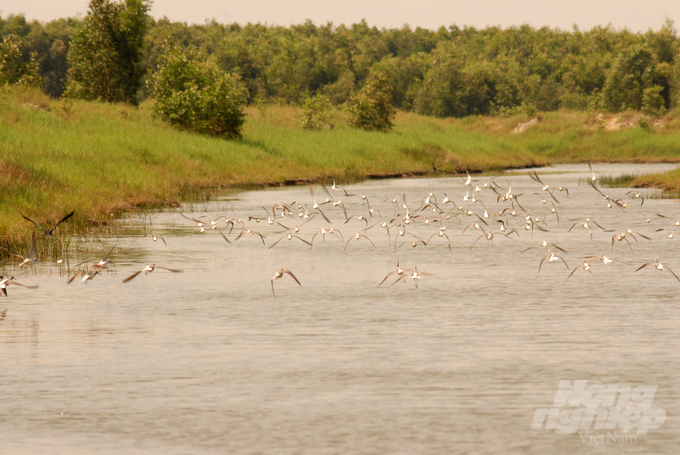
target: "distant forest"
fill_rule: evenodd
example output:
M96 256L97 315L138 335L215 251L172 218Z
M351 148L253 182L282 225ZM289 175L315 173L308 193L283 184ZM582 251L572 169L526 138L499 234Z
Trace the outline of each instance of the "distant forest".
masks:
M680 105L680 43L673 22L668 20L658 30L639 33L604 26L585 31L536 28L527 25L507 28L441 27L437 30L402 28L388 29L372 27L364 21L350 25L316 25L311 22L287 27L256 24L221 24L213 21L200 26L149 18L142 61L146 75L153 71L164 41L168 39L185 48L193 44L226 72L237 75L247 89L250 104L273 103L300 105L311 96L323 93L336 105L343 105L374 71L384 73L392 85L392 102L395 108L440 117L461 117L471 115L495 115L524 108L545 111L560 109L618 111L630 109L661 113ZM64 91L69 45L75 33L83 24L83 18L65 18L49 22L29 21L21 14L0 18L0 36L15 35L22 46L25 62L33 52L40 66L43 91L54 97L60 97ZM137 96L140 101L149 97L142 82Z

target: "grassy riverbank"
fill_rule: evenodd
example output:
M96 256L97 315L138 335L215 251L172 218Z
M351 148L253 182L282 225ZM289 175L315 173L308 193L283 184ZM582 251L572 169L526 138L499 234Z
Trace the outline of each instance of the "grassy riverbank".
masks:
M81 232L88 226L104 222L114 214L136 207L160 205L195 197L203 190L217 187L282 184L297 181L318 181L332 177L340 181L363 179L371 176L411 174L422 175L491 170L575 161L680 161L680 118L671 115L650 131L639 127L608 132L605 121L583 113L561 112L541 114L539 122L520 133L512 133L513 128L531 119L525 115L492 118L438 119L407 113L398 113L395 129L389 133L368 132L349 128L338 113L334 130L306 131L301 129L295 108L274 106L249 110L242 141L227 141L175 130L154 119L146 105L139 108L101 103L52 100L35 90L17 89L0 99L0 233L4 245L28 241L32 226L22 218L21 213L42 223L57 219L75 208L74 220L63 231Z

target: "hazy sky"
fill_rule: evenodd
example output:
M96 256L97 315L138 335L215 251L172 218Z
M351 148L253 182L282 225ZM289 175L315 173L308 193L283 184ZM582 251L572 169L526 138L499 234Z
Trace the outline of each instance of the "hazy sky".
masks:
M260 0L154 0L151 14L156 18L167 16L170 20L201 24L213 18L222 23L266 23L272 25L299 24L310 18L317 25L332 22L336 25L354 23L364 19L372 26L395 28L407 23L412 27L435 29L442 25L474 26L478 28L497 25L504 28L525 24L537 27L545 26L570 30L575 23L581 30L588 30L594 26L611 24L615 29L627 28L633 31L659 30L667 17L676 21L676 28L680 26L680 0L434 0L294 0L288 1ZM44 21L86 13L89 0L1 0L0 15L24 13L28 19Z

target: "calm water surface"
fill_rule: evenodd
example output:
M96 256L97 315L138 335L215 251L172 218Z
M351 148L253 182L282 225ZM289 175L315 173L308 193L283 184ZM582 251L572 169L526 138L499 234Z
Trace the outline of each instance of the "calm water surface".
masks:
M559 226L540 184L528 178L528 171L500 174L495 180L505 194L509 188L547 231L525 231L523 217L503 217L521 236L495 236L493 245L469 224L482 223L477 216L459 216L454 204L443 204L444 195L484 218L481 203L462 202L467 190L461 177L374 181L348 186L330 194L344 203L348 215L369 215L362 194L376 210L368 224L354 216L347 224L342 209L325 203L321 208L344 238L317 235L312 248L296 238L268 247L287 233L280 225L268 225L266 211L278 204L314 206L308 187L227 194L208 203L184 207L190 217L225 213L265 236L265 246L257 235L235 238L242 228L238 223L226 241L214 230L192 232L197 225L172 211L121 221L121 235L103 240L106 246L82 242L82 260L100 258L116 243L113 268L86 285L77 280L67 286L63 267L44 264L32 271L12 271L23 284L40 286L36 291L12 285L0 305L8 311L0 320L0 453L54 454L109 453L177 454L190 453L362 454L469 453L676 453L680 444L680 298L680 282L667 271L639 267L655 258L680 275L680 229L671 218L680 219L678 201L646 198L642 206L621 188L602 191L629 204L626 209L612 208L585 182L592 174L582 165L537 170L547 185L568 187L570 193L555 191ZM551 408L560 382L582 380L607 386L656 386L651 408L667 413L664 423L633 440L620 428L559 434L553 429L531 429L536 409ZM417 211L430 191L452 217L442 220L451 249L443 236L422 245L440 226L432 211ZM653 172L670 166L594 165L597 176ZM378 287L396 262L435 275L396 283L397 274ZM408 234L394 241L400 227L390 227L390 245L386 230L373 224L405 214L403 197L409 206ZM511 206L486 189L475 193L490 214ZM568 263L545 261L537 274L546 249L540 246L522 251L545 238L568 252L552 249ZM613 264L592 261L592 274L580 269L564 284L570 272L589 255L613 256ZM150 263L185 271L179 275L160 269L124 284L121 280ZM328 222L317 216L301 226L298 235L307 241ZM300 287L288 276L275 282L276 298L272 296L271 277L280 268L290 269L302 283ZM612 232L574 226L588 217ZM637 241L630 236L612 246L612 234L631 228ZM168 245L141 236L149 230L164 237ZM277 220L290 229L301 223L291 217ZM313 190L319 204L327 198L318 184ZM488 218L484 229L497 232L500 224ZM230 232L222 218L217 224L226 236ZM481 184L493 176L472 176ZM673 240L660 228L679 233ZM259 224L247 216L265 217Z

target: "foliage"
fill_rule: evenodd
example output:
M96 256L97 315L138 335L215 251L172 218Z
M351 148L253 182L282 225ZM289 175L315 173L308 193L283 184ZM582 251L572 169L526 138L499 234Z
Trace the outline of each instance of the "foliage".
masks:
M392 88L385 74L380 72L375 72L369 76L363 88L354 94L348 104L349 124L354 127L368 130L383 131L390 131L394 126L392 121L395 116L396 112L392 104Z
M654 64L651 52L640 44L627 50L616 60L609 73L603 89L603 100L606 108L614 112L630 109L641 110L643 103L643 94L646 88L650 87L653 81Z
M108 0L90 0L88 13L83 26L73 38L68 54L68 77L65 96L75 98L137 104L137 93L143 73L140 64L143 42L147 27L150 4L149 0L126 0L120 3L113 3Z
M665 112L665 101L661 94L663 87L656 85L652 86L644 89L642 100L642 112L646 115L653 117L659 117Z
M457 58L448 58L446 59L440 59L426 76L421 88L418 93L415 100L415 109L417 113L439 117L462 116L466 107L463 106L459 90L463 84L463 79L462 64Z
M238 76L246 88L249 104L263 99L285 104L302 105L309 96L319 93L326 95L335 106L347 103L354 92L365 84L371 72L385 73L392 87L392 105L397 108L439 117L481 115L509 112L523 105L546 111L561 109L618 111L630 108L644 110L645 91L657 85L666 111L680 105L680 40L671 20L667 20L659 30L636 33L601 25L588 30L565 30L524 26L504 28L442 27L436 30L414 28L379 29L366 23L314 25L311 21L287 27L258 24L222 24L214 20L194 26L165 19L149 20L140 54L139 73L155 70L166 39L175 42L183 49L193 45L212 58L224 72ZM36 52L45 91L56 97L61 94L67 67L66 54L72 46L74 35L86 33L90 19L62 19L45 24L26 20L22 15L0 19L0 35L15 34L22 44L22 62L29 62L31 53ZM144 87L136 93L140 100L151 95ZM112 45L102 47L100 54L111 56ZM97 80L99 74L87 73Z
M21 47L14 35L6 35L0 45L0 87L12 84L18 84L34 86L40 85L41 81L38 64L37 65L35 54L31 54L29 62L23 62L21 58L22 54Z
M246 91L241 87L237 78L220 70L216 64L207 60L196 47L189 47L186 51L186 56L177 46L167 45L165 51L158 57L158 68L149 81L149 86L154 100L153 109L156 115L171 124L184 129L226 138L241 137L241 128L245 120L244 107L247 97Z
M51 96L58 97L63 93L67 70L67 54L69 43L83 20L77 18L57 19L45 24L35 20L28 22L23 15L9 15L6 19L0 18L0 36L13 35L22 48L21 60L25 65L33 59L39 66L39 74L42 81L42 89Z
M334 125L331 121L334 109L329 99L325 95L317 94L316 96L308 98L303 105L303 110L301 116L301 121L303 129L318 130L326 128L332 129Z
M355 90L355 79L354 75L350 70L337 77L339 78L334 82L325 86L322 91L329 99L332 104L336 106L344 104L350 100L352 94Z

